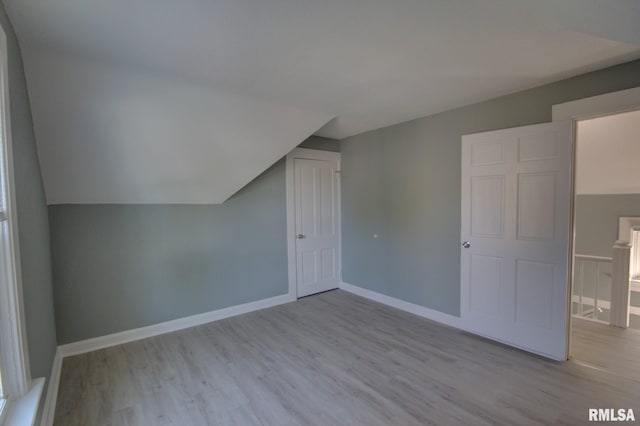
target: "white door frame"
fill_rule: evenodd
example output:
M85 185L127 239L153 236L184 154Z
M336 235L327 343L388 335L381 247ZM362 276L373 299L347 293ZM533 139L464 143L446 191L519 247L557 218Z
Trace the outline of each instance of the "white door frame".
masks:
M576 100L552 106L552 121L570 120L574 121L574 140L573 145L574 149L571 167L572 171L571 209L570 242L568 286L569 292L567 312L568 317L566 335L568 352L566 358L570 358L571 348L572 304L572 288L574 260L575 216L574 205L575 197L576 157L577 121L627 112L640 109L640 87L633 88Z
M327 151L303 148L295 148L286 157L286 210L287 232L288 279L288 294L291 299L297 299L296 248L296 238L295 221L294 160L299 159L324 160L337 161L339 170L341 170L341 157L339 152ZM337 187L338 205L338 268L339 278L341 281L341 208L340 175L338 170Z

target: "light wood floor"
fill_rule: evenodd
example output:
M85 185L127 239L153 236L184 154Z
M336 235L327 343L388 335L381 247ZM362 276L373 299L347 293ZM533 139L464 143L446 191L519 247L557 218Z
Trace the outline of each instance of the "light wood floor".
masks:
M590 367L604 370L617 375L634 379L640 381L640 330L632 329L624 329L574 318L572 322L571 351L572 360Z
M588 408L632 408L640 414L640 382L572 362L554 362L460 332L338 290L302 299L296 302L173 333L64 359L55 421L57 425L367 425L469 424L583 424L587 422Z

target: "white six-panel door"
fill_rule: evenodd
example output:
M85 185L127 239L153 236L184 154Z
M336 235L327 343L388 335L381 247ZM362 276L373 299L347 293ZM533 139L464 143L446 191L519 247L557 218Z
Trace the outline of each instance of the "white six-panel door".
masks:
M567 359L567 326L569 251L573 131L573 122L556 122L462 136L461 315L465 328L478 334L555 359Z
M295 257L297 296L301 297L328 290L338 288L340 278L339 223L339 182L338 178L339 162L337 158L318 159L294 158L295 239Z

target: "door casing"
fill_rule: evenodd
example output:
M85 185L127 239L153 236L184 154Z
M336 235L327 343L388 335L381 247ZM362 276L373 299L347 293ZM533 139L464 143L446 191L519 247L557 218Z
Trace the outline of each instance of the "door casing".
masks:
M569 292L567 311L567 328L566 332L567 346L567 360L571 355L572 308L571 301L574 264L575 238L575 212L574 208L575 198L576 160L577 125L578 121L622 113L636 110L640 110L640 87L628 89L580 99L552 106L552 121L572 120L574 124L573 139L573 154L571 162L572 171L571 192L570 234L569 273L567 285Z

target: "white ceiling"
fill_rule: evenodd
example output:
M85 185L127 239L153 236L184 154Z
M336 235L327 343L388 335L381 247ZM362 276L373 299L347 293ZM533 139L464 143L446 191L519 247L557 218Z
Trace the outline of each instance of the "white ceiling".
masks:
M22 46L48 202L221 202L312 133L338 139L640 57L640 3L636 0L394 0L113 0L106 2L79 0L4 0Z
M576 194L640 194L640 110L603 117L578 122L576 162Z

